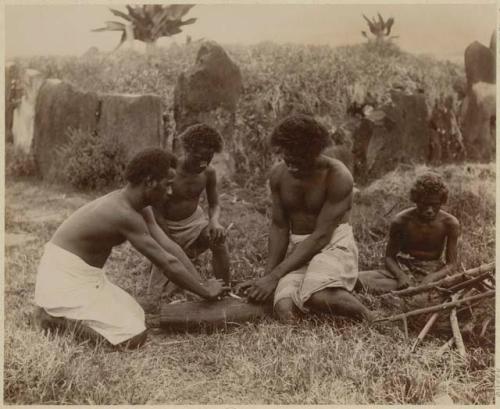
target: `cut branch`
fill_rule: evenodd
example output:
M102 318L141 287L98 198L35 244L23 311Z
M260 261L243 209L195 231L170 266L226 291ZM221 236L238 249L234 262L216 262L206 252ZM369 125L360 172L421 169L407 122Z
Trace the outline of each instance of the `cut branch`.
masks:
M419 334L412 347L411 352L413 352L416 348L418 344L422 341L429 331L437 319L439 315L439 312L434 312L430 317L425 325Z
M456 308L452 308L450 315L450 321L453 335L457 349L461 357L465 359L466 357L466 352L465 347L458 322ZM455 294L452 298L452 301L457 301L459 297L459 294Z
M478 300L495 296L495 290L489 290L489 291L474 296L453 301L432 306L414 310L405 313L383 318L378 319L373 322L379 322L400 320L412 316L419 315L424 313L428 313L440 311L455 307L466 303Z
M410 287L402 290L394 291L389 292L388 294L399 296L409 296L417 294L433 289L440 287L447 288L460 283L476 276L492 270L495 268L495 263L488 263L461 273L446 277L440 280L415 287Z

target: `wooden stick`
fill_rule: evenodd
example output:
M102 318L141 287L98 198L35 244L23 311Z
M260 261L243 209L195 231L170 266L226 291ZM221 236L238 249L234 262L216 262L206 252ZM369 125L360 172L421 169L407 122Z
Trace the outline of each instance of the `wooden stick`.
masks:
M450 315L450 321L453 335L457 349L461 357L465 359L467 355L465 347L458 322L456 308L452 308ZM457 301L459 297L459 293L452 296L452 301Z
M469 287L474 284L479 282L490 276L490 272L485 272L480 275L476 277L471 279L455 285L451 287L447 288L447 290L451 292L455 292L461 289Z
M383 318L378 319L373 322L391 321L403 319L403 317L408 317L417 315L425 313L440 311L460 305L469 302L475 301L481 299L495 296L495 290L489 290L489 291L467 298L462 299L454 301L414 310L405 313Z
M404 329L405 339L407 340L409 338L409 334L408 327L407 319L406 317L402 317L402 320Z
M430 317L425 325L422 329L415 341L412 347L411 352L415 352L413 351L415 350L417 345L422 341L429 331L437 319L439 315L439 312L434 312Z
M449 276L437 281L414 287L410 287L402 290L394 291L389 292L388 294L399 296L409 296L413 295L433 289L437 287L449 287L466 280L481 274L487 271L490 271L495 268L495 263L489 263L480 266L476 268L470 269L462 273L457 274Z
M442 356L447 349L451 348L455 341L455 337L451 337L448 341L439 348L437 352L437 356Z
M483 322L482 329L480 335L480 337L484 337L485 334L488 326L491 321L491 317L487 317Z

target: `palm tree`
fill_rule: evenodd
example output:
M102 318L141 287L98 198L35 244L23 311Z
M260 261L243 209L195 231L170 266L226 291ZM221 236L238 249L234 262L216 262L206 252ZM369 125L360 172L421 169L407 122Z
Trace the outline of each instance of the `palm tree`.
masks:
M170 5L150 5L134 6L126 5L128 14L119 10L109 8L115 16L125 19L126 23L114 21L105 21L106 27L91 30L95 32L110 31L122 31L121 41L115 49L116 50L127 40L138 40L146 43L147 49L151 49L160 37L168 37L182 32L181 26L195 23L197 18L191 18L183 21L182 19L194 5L190 4L174 4Z
M371 20L363 14L363 16L367 23L370 31L375 38L375 41L391 40L399 37L396 36L389 37L392 27L394 23L394 18L391 17L385 21L379 13L377 13L378 17L378 21L375 17ZM362 34L365 38L370 39L365 31L362 31Z

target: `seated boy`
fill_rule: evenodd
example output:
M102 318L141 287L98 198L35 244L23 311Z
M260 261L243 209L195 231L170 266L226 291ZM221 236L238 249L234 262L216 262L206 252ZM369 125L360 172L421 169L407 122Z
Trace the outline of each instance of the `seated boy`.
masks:
M183 249L189 257L193 258L210 248L212 255L212 266L215 277L223 280L228 285L230 281L229 259L225 241L225 230L219 222L220 208L218 202L216 170L209 165L215 153L222 150L222 137L215 129L204 124L197 124L187 128L180 137L184 152L184 157L179 161L175 178L172 187L172 195L160 205L154 207L155 216L158 223L165 233ZM158 295L166 285L167 279L154 265L151 273L148 292ZM208 221L199 203L200 197L205 190L208 203ZM173 293L177 287L171 285L167 292Z
M362 287L367 291L375 293L382 293L439 280L454 270L457 260L457 243L460 232L460 224L456 217L440 209L447 200L448 190L441 178L433 173L427 173L417 178L410 192L410 198L416 205L397 214L391 224L389 239L386 250L385 265L387 269L360 272L357 288ZM443 261L443 252L445 256Z

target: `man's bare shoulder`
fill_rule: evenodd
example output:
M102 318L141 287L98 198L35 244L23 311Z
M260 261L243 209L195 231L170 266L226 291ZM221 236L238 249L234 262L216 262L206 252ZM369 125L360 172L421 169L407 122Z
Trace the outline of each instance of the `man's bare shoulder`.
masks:
M337 159L328 157L323 155L322 158L324 164L328 170L328 180L331 186L336 191L340 192L351 193L353 189L354 185L353 177L351 173L344 163L343 163Z

